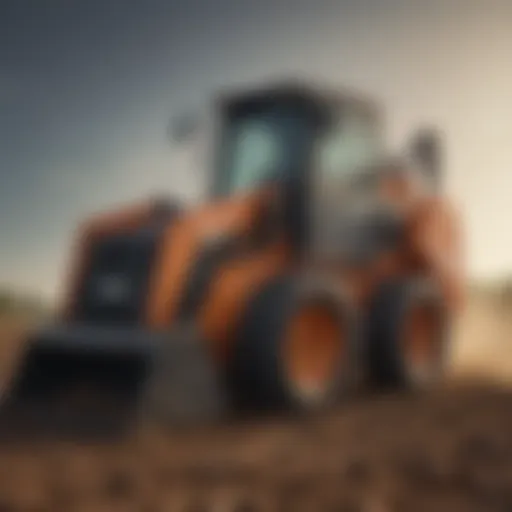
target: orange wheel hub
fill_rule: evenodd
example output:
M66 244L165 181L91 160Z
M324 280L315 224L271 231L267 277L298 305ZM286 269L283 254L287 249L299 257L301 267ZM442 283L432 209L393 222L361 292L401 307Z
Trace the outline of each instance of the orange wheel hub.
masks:
M290 386L301 395L323 395L330 387L335 378L345 343L343 329L335 312L324 304L308 304L303 306L293 315L288 324L285 334L283 355L286 375Z

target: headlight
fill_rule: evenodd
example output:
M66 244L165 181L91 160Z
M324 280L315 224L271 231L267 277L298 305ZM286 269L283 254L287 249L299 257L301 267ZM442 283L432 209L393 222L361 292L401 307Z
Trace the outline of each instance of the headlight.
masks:
M131 283L127 277L119 275L105 275L99 277L96 279L95 288L96 295L102 302L106 302L110 304L114 303L118 304L126 301L130 296L132 291Z

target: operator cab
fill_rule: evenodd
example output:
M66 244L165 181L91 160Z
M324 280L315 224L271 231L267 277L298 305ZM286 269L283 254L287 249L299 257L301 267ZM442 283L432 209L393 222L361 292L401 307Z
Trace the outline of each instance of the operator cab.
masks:
M284 84L272 88L236 95L229 95L219 101L219 115L222 125L213 181L213 195L228 196L251 191L269 182L290 181L302 181L311 185L314 172L330 177L347 178L373 163L381 150L380 133L380 119L376 108L370 101L341 94L330 94L295 84Z
M315 256L327 254L335 260L349 247L365 245L354 253L353 259L363 261L362 252L374 252L361 241L361 237L376 238L367 226L387 222L389 215L376 212L382 187L386 156L384 147L381 112L374 102L349 91L331 92L293 82L285 82L272 87L225 94L214 103L213 114L214 123L213 160L203 166L211 168L209 197L219 200L238 195L249 194L269 185L276 185L286 232L299 253L313 250ZM396 190L409 187L410 179L401 177L397 188L394 181L390 182Z
M343 190L347 190L356 176L366 174L381 154L380 112L372 102L348 93L332 93L294 83L283 83L273 87L223 95L215 105L215 118L220 120L219 137L215 145L211 191L212 196L219 199L252 192L269 185L276 185L284 227L298 253L304 253L305 249L317 244L316 238L325 219L318 216L319 206L332 203L333 191L340 196L334 201L337 206Z
M344 93L325 91L293 81L280 83L272 87L238 92L229 91L216 99L207 122L186 116L171 126L174 138L181 144L184 140L197 138L192 147L197 162L199 147L206 141L208 161L201 162L202 169L213 167L213 172L209 175L210 195L221 198L250 192L267 183L292 179L303 180L309 182L313 171L329 178L348 178L371 164L382 150L381 137L381 116L375 104L369 100L348 92Z
M333 226L333 221L342 216L340 208L348 203L360 203L361 190L370 191L369 178L383 153L380 114L372 101L346 93L333 94L294 84L285 84L272 88L221 98L218 104L221 135L217 145L218 151L214 167L212 195L220 198L249 193L272 183L277 187L286 231L300 255L314 246L316 250L329 238L337 237L337 233L327 233L325 228Z

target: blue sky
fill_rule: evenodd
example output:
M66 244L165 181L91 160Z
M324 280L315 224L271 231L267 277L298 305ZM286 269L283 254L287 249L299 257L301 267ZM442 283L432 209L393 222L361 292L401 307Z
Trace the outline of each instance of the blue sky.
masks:
M388 116L389 142L394 147L404 142L409 132L422 122L436 122L444 128L448 152L447 189L466 214L470 273L476 277L492 277L512 273L512 237L510 233L512 176L512 69L512 4L507 0L350 0L329 1L239 0L137 1L7 0L0 7L0 283L53 296L58 293L76 223L90 212L157 193L194 195L201 179L175 167L172 152L164 136L169 115L202 103L216 88L297 74L329 83L362 88L384 102Z

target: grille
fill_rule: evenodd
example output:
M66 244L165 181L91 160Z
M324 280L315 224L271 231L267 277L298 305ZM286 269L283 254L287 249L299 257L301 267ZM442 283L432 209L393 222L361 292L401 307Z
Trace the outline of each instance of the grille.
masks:
M92 323L102 325L125 326L137 325L142 323L148 288L150 272L155 253L160 231L153 229L122 235L109 236L96 242L92 248L89 260L89 266L83 281L76 311L77 321L84 323Z

